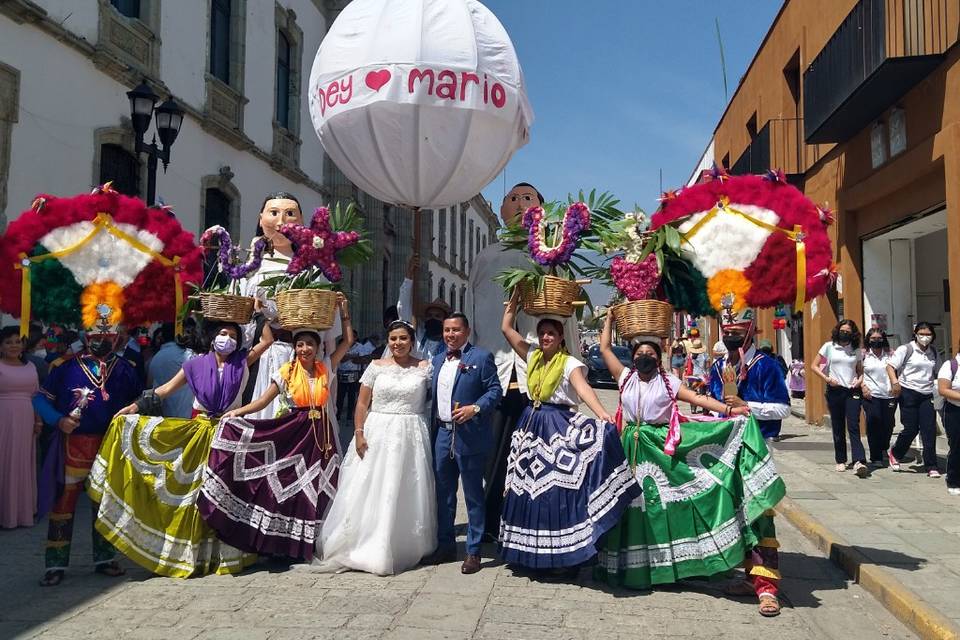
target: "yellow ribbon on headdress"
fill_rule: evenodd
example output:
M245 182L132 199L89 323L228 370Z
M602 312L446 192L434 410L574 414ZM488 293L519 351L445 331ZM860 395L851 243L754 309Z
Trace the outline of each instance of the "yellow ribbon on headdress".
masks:
M182 323L181 312L183 300L180 271L180 256L168 258L117 227L108 213L99 212L93 221L94 229L75 245L53 252L36 256L28 256L24 253L19 254L19 261L14 267L23 271L21 290L21 304L20 335L25 338L29 332L31 300L31 288L30 269L33 263L38 263L50 259L58 259L74 253L82 248L101 232L105 231L127 243L140 252L148 254L165 266L172 267L174 276L176 315L176 334L182 334Z
M682 240L687 242L699 232L705 224L722 212L738 215L754 225L772 232L781 233L795 242L797 263L796 272L796 294L793 308L794 312L802 310L806 296L806 270L805 235L801 225L795 225L792 231L777 226L758 219L746 213L731 207L727 196L721 196L720 202L707 213L685 233L681 235Z

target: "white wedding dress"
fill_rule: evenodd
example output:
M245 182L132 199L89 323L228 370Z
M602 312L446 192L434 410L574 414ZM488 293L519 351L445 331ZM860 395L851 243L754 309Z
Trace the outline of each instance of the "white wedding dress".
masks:
M416 367L403 368L391 362L384 364L369 364L359 382L372 389L372 403L363 428L368 447L363 459L358 456L352 441L347 449L340 471L338 491L323 526L317 551L321 570L336 571L350 569L381 575L391 575L411 568L435 549L437 541L436 500L429 429L425 416L429 409L428 400L433 368L427 361Z

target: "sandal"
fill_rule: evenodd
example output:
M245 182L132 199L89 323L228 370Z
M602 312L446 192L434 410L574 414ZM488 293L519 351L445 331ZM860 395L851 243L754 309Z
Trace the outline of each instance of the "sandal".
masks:
M764 617L777 617L781 612L781 606L777 597L771 594L762 594L759 598L759 613Z
M96 573L110 577L119 577L125 575L126 571L121 567L117 561L112 561L105 563L96 565L94 571Z
M727 595L737 597L746 597L755 596L756 594L754 586L749 582L743 579L728 583L724 589L724 593Z
M47 587L57 586L63 581L65 574L64 570L61 570L53 570L47 571L39 582L40 586Z

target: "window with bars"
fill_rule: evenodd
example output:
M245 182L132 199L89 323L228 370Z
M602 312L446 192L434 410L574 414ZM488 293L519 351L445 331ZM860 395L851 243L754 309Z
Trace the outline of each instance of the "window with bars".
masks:
M452 284L451 283L449 293L449 303L452 308L456 309L456 300L457 294L456 285Z
M140 164L136 156L117 144L102 144L100 150L99 184L103 184L109 181L113 182L113 188L119 192L131 196L140 196L140 178L139 174Z
M230 215L230 199L222 190L215 188L208 188L205 193L204 206L204 221L203 228L207 229L213 226L218 225L224 227L227 231L232 233Z
M457 254L457 216L455 208L450 208L450 249L449 264L456 270Z
M438 258L442 261L446 261L447 255L447 226L446 209L439 209L438 228L438 237L439 241L438 254ZM439 297L443 299L445 291L441 290Z
M231 46L231 17L232 11L231 0L211 0L210 35L210 55L209 68L210 74L229 85L230 81Z
M292 79L291 72L291 47L290 42L285 33L281 30L278 35L276 73L276 119L280 125L286 129L290 129L290 98L292 91L291 83Z

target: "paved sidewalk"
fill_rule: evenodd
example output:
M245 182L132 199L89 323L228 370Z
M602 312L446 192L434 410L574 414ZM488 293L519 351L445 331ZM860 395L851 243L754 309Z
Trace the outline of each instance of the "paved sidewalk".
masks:
M787 485L787 494L794 504L841 538L834 541L841 554L860 559L857 564L866 567L877 567L912 592L920 605L928 605L960 628L960 498L947 495L944 479L929 479L919 464L902 464L903 472L895 473L886 468L876 470L866 479L857 478L850 470L841 474L835 471L832 437L829 428L812 427L794 418L785 422L781 441L773 445L777 466ZM937 448L941 458L945 453L945 441L940 437ZM917 450L909 455L919 460Z

